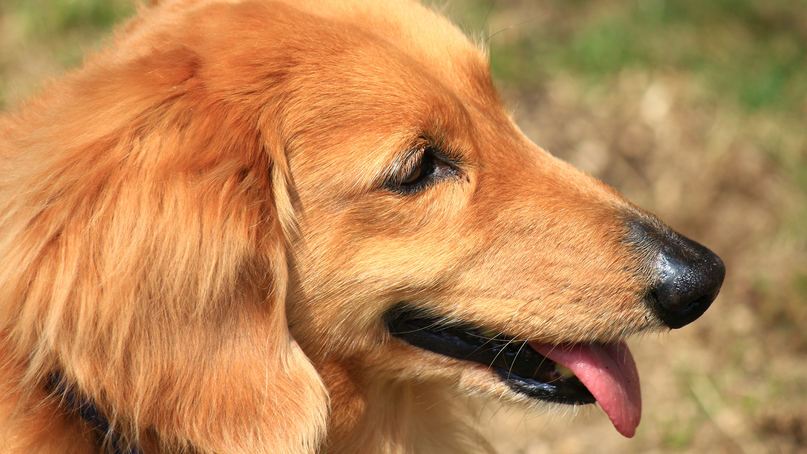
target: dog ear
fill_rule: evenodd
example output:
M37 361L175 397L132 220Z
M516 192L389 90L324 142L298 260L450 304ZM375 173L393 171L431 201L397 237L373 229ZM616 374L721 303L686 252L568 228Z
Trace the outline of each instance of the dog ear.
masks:
M321 378L288 331L285 308L288 274L283 222L274 195L285 199L286 165L279 139L256 117L212 94L199 72L199 58L190 50L178 48L132 63L87 68L53 91L61 94L34 102L12 133L25 138L2 144L13 168L2 169L0 216L0 330L5 336L3 348L29 369L20 387L40 386L56 370L80 394L94 401L123 442L178 451L229 453L314 453L324 435L328 400Z

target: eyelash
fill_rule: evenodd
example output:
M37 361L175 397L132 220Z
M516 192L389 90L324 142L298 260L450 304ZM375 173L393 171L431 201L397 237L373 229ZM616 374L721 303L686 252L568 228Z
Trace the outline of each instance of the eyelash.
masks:
M389 179L385 185L387 189L400 194L413 194L423 190L440 180L456 176L460 172L453 161L435 147L431 146L425 146L408 156L398 172Z

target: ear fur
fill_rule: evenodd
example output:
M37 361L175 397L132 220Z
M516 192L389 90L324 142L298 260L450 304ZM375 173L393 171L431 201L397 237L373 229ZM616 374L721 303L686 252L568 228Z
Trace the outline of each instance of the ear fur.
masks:
M95 401L123 440L155 451L237 453L308 453L316 450L324 434L328 399L322 381L287 329L285 306L288 276L284 230L273 196L286 197L285 156L267 123L211 94L199 72L200 58L188 48L178 47L135 61L102 66L92 64L51 89L15 118L0 124L0 349L6 362L23 365L15 392L43 388L52 372L58 371L79 393Z

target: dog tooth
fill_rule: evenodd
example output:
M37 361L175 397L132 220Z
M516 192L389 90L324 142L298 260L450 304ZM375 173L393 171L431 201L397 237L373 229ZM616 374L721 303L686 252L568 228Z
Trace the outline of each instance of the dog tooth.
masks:
M556 367L556 370L562 378L567 379L574 377L575 377L575 374L571 370L564 366L560 364L556 364L555 369Z

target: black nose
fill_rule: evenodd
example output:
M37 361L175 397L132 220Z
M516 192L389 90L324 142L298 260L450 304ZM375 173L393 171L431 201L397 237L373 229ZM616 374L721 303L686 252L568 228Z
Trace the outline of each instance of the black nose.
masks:
M668 231L661 234L652 235L654 240L662 242L652 265L655 276L655 286L652 290L648 299L653 309L665 324L673 329L682 327L690 323L702 315L716 298L725 276L725 267L721 259L707 248L674 232Z

